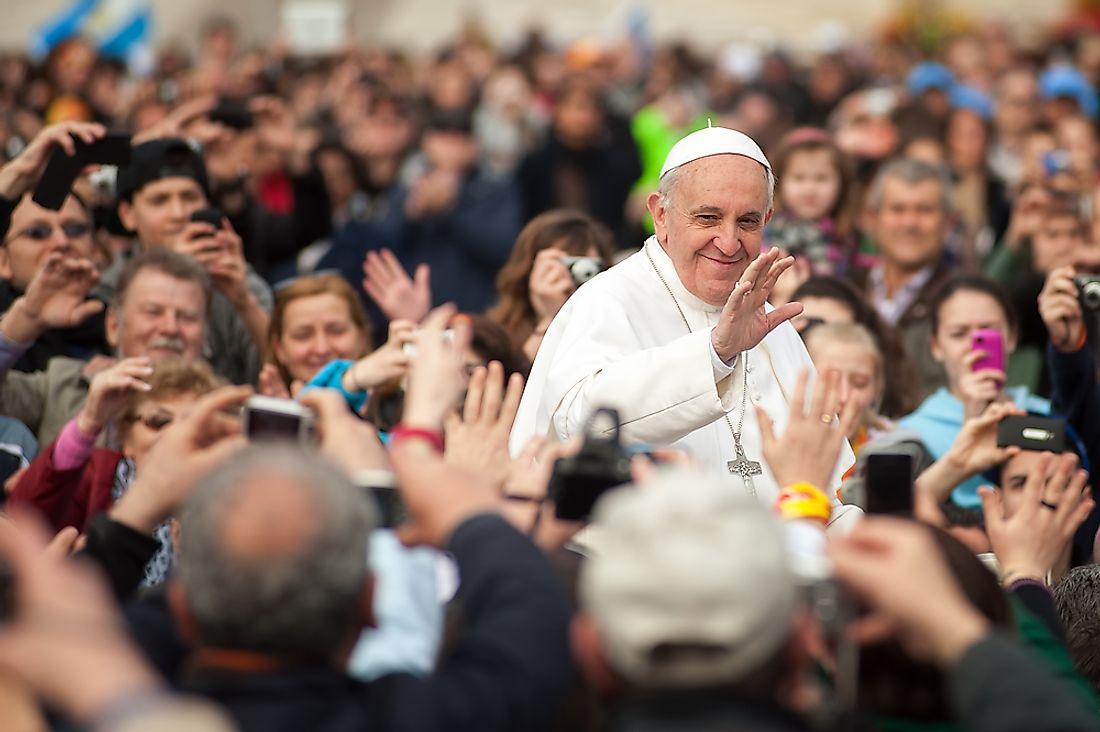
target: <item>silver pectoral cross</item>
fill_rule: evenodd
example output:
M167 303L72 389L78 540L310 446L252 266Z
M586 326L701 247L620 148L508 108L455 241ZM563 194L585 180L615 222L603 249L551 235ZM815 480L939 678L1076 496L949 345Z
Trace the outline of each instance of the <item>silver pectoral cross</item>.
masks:
M736 460L729 461L726 466L731 474L739 475L744 480L746 488L751 495L755 495L755 488L752 477L763 474L760 462L748 460L743 447L740 442L740 434L734 433Z

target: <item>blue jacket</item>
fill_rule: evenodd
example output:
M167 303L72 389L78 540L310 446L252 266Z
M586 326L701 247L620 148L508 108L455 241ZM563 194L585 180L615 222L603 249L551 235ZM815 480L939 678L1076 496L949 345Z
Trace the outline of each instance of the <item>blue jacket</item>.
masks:
M963 404L945 388L941 387L923 401L916 411L898 421L900 426L918 433L935 458L939 459L949 450L960 430L964 420ZM1006 390L1013 402L1030 413L1045 415L1050 414L1051 408L1049 401L1030 394L1025 387L1014 387ZM984 482L980 476L975 476L957 487L952 494L953 501L959 505L967 507L981 506L977 490Z

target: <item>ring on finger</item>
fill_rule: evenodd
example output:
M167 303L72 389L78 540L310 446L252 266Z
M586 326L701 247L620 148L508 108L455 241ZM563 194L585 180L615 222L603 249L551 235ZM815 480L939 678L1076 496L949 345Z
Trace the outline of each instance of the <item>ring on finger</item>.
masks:
M1057 510L1058 507L1057 504L1052 503L1044 499L1040 500L1040 505L1051 510Z
M820 420L825 424L828 425L832 423L834 419L834 415L826 413L820 416Z

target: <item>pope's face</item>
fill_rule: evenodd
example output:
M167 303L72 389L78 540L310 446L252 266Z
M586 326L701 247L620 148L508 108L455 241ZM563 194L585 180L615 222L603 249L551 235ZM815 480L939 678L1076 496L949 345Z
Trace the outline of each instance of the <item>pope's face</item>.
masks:
M765 169L758 163L741 155L723 154L702 158L680 167L667 202L662 202L658 194L650 195L649 206L654 222L657 239L668 254L682 283L688 291L711 305L723 306L745 269L760 253L764 228L773 213L767 208L768 189Z

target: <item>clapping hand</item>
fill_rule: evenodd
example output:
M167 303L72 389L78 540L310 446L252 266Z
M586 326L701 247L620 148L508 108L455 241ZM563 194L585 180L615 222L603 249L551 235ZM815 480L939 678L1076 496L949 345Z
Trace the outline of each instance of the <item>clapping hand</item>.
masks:
M1023 487L1018 508L1010 517L1005 515L1004 497L1001 492L987 487L980 489L986 528L995 554L1000 562L1005 581L1023 578L1044 579L1069 543L1078 527L1086 520L1094 507L1086 471L1079 469L1076 455L1068 453L1057 456L1045 454L1039 464L1029 474Z
M795 263L793 257L779 258L779 250L773 249L761 254L748 266L730 295L712 331L712 344L719 357L728 363L739 353L752 349L777 327L800 314L802 310L801 303L787 303L769 313L765 310L765 305L779 277Z
M362 283L364 290L390 320L404 320L418 323L426 316L433 302L430 287L430 267L426 264L420 264L411 280L394 254L389 249L382 249L380 253L368 251L363 263L364 278Z

